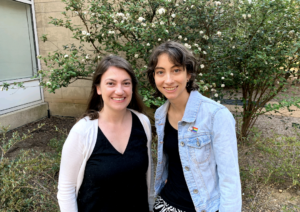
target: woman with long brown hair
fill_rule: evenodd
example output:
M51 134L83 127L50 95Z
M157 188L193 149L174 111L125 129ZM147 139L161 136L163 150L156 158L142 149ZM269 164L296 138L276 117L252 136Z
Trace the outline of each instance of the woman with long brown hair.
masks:
M143 103L137 91L137 80L129 63L125 59L112 55L104 58L98 66L93 76L92 88L88 106L83 118L78 121L71 130L63 147L59 177L58 190L58 199L61 211L66 212L75 211L90 212L95 211L100 212L130 211L132 212L151 211L153 207L152 181L151 134L151 127L149 119L143 113Z

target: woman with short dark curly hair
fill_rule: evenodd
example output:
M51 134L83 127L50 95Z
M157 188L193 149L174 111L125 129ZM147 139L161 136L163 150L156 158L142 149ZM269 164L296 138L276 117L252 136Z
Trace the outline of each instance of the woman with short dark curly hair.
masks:
M170 41L162 44L155 49L150 58L147 73L150 83L156 90L155 96L163 96L168 100L155 113L155 122L158 139L158 152L155 185L156 200L154 207L154 212L213 212L217 211L224 212L241 212L241 188L239 172L235 126L235 120L227 108L212 100L203 96L197 91L198 87L195 83L195 78L199 65L193 55L180 43Z

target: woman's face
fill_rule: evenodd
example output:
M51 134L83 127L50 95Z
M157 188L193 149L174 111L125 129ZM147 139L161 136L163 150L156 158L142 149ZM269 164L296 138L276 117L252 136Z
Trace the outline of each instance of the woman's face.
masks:
M98 95L102 95L102 97L104 104L104 108L108 108L116 111L125 110L129 104L132 98L132 90L133 90L131 77L130 76L125 70L117 67L112 66L108 68L108 70L102 75L101 79L100 84L101 85L97 86L97 91Z
M188 93L186 89L186 85L191 75L186 73L188 72L181 66L176 66L170 59L167 53L162 53L158 58L158 62L155 68L154 74L154 78L157 89L169 100L172 101L177 100L181 100L181 98L185 98Z

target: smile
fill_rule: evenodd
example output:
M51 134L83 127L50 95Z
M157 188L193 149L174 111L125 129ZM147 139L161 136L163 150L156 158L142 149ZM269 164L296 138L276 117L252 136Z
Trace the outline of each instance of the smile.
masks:
M174 87L164 87L164 89L168 91L172 91L176 90L178 86Z
M112 98L112 99L117 101L121 101L125 99L125 97L121 98Z

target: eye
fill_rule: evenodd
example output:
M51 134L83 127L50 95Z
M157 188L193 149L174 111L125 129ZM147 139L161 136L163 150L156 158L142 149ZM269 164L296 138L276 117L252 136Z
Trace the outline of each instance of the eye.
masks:
M156 71L157 76L158 75L162 75L163 73L163 71Z
M178 73L182 70L179 69L176 69L175 68L174 73Z
M127 86L132 85L130 84L132 83L128 82L123 83Z
M113 82L107 82L106 84L110 86L114 85L113 84Z

